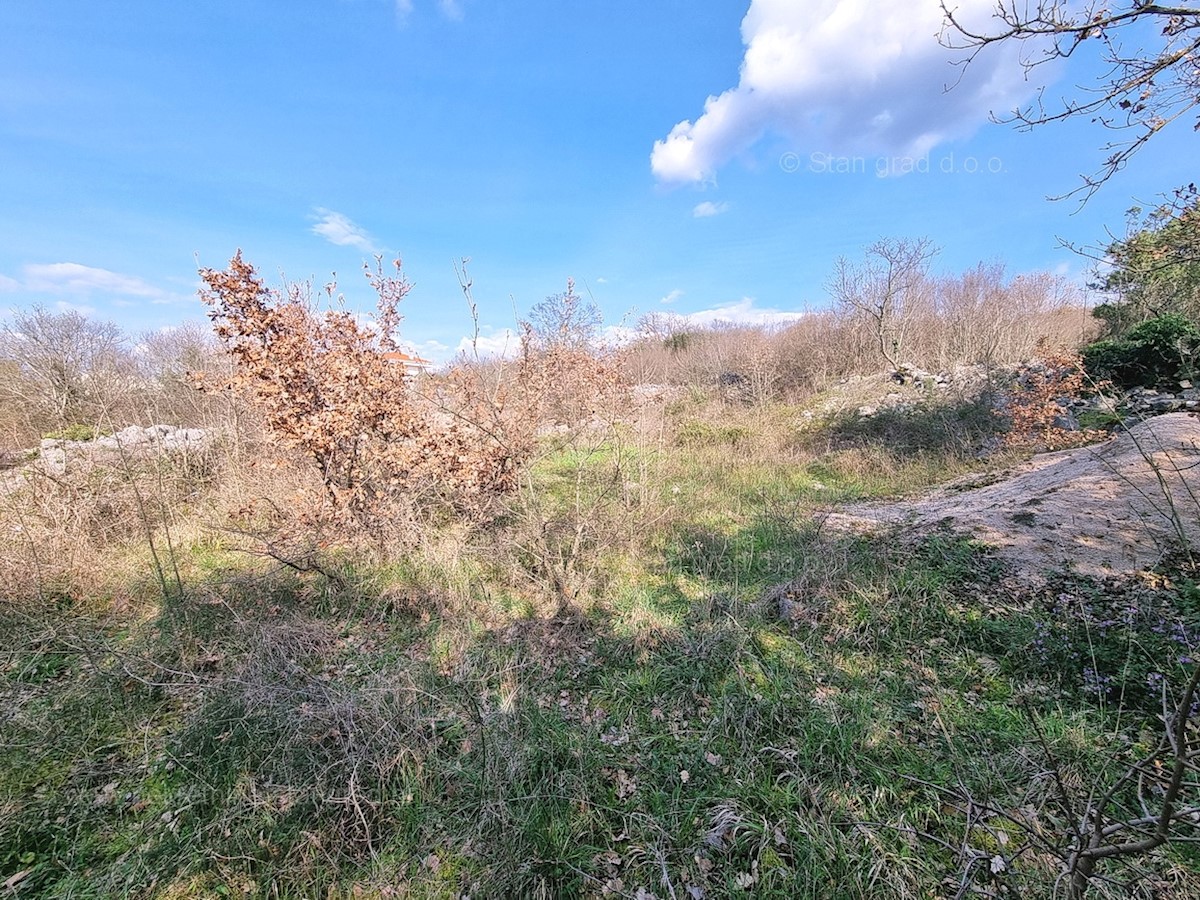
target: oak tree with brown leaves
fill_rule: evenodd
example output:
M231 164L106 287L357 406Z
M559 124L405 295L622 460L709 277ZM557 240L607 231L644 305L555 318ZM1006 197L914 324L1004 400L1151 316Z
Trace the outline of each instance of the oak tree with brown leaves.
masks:
M289 285L283 292L268 288L239 251L225 270L201 269L202 293L217 334L236 362L231 385L257 402L271 433L312 460L336 511L366 527L401 507L445 505L463 513L478 513L495 497L515 487L517 466L528 450L522 439L503 430L494 415L486 422L473 397L424 397L414 389L412 377L385 355L396 348L396 330L401 320L399 305L411 289L396 259L393 273L385 272L380 260L366 274L377 296L376 328L363 327L342 305L319 311L307 284ZM324 292L334 302L334 284Z

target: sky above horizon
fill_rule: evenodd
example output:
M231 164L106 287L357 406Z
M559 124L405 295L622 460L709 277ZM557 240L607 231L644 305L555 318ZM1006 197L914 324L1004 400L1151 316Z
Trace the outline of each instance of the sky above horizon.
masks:
M1061 244L1096 245L1125 230L1126 212L1194 179L1195 137L1186 121L1164 130L1086 204L1055 200L1101 166L1111 134L1083 120L1024 132L988 121L1031 99L1044 84L1048 101L1073 95L1100 70L1094 56L1040 71L1028 82L1012 48L992 48L963 72L960 53L940 47L938 0L754 0L486 3L481 0L293 0L285 5L214 0L182 5L135 0L103 5L72 0L8 0L0 6L0 314L39 305L115 322L132 335L203 319L196 268L223 267L238 248L269 282L336 279L351 308L369 310L373 302L361 269L375 255L400 256L414 288L404 304L403 339L421 355L443 362L459 348L472 326L454 268L468 257L484 350L510 346L515 321L573 277L613 326L661 311L696 321L781 322L829 304L825 285L839 256L853 259L879 237L929 237L941 250L933 268L957 273L980 262L1001 261L1011 274L1047 270L1084 282L1091 264ZM991 0L966 0L959 5L975 22L986 22Z

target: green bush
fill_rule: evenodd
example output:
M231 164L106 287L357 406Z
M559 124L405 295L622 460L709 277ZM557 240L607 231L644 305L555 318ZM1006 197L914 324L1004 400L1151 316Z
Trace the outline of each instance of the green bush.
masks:
M684 352L692 344L695 336L690 332L683 331L670 335L663 339L662 343L665 348L674 353Z
M909 406L881 408L872 416L863 416L848 411L837 417L830 430L836 447L860 447L883 446L899 457L923 453L946 454L954 458L973 458L982 446L1004 430L1004 422L996 413L993 397L987 393L965 400L940 399Z
M82 441L90 441L105 435L107 433L99 427L75 423L59 430L50 432L44 435L44 439L55 440Z
M1093 378L1113 381L1118 387L1168 387L1195 374L1200 353L1200 330L1185 317L1175 314L1167 314L1146 321L1132 328L1124 339L1098 341L1088 346L1083 353L1084 367Z
M703 421L689 420L682 425L676 435L677 445L690 447L727 445L737 447L745 444L752 437L749 428L738 425L717 426Z

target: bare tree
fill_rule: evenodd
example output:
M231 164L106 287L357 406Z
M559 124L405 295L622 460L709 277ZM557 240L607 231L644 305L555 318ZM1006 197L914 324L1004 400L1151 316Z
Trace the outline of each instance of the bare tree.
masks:
M640 317L637 323L638 337L659 342L665 345L688 332L689 328L687 320L677 313L656 311L647 313Z
M843 258L839 259L829 288L838 306L865 319L870 325L873 338L881 355L894 370L901 367L906 336L913 318L914 308L919 304L923 290L927 285L928 264L937 251L928 238L916 239L882 239L868 247L863 263L853 264Z
M941 0L945 18L941 41L946 47L968 51L962 65L967 65L991 45L1027 43L1029 51L1021 60L1028 76L1042 65L1096 49L1107 68L1094 84L1080 88L1084 96L1047 107L1043 89L1032 104L996 121L1012 123L1023 129L1085 116L1108 129L1131 132L1132 137L1107 143L1102 149L1109 154L1097 172L1083 176L1083 184L1063 197L1083 193L1085 201L1157 133L1174 120L1193 112L1200 103L1200 5L1191 0L1166 4L1137 0L1114 3L1037 0L1033 2L998 1L994 8L991 29L978 30L967 24L957 7ZM1153 43L1144 50L1143 39ZM1200 116L1194 127L1200 131Z
M575 281L568 277L566 292L548 296L531 309L528 326L538 345L544 348L587 349L597 336L603 317L593 302L587 301L575 292Z
M97 423L130 388L131 365L123 334L116 324L91 320L76 311L53 313L38 305L30 310L15 313L12 322L0 331L0 355L16 364L20 378L6 383L7 400L27 403L56 426Z
M195 322L190 322L176 328L143 334L134 350L142 386L141 407L149 421L190 426L212 426L230 415L235 398L227 392L197 389L202 385L219 383L233 374L233 358L222 349L211 329Z

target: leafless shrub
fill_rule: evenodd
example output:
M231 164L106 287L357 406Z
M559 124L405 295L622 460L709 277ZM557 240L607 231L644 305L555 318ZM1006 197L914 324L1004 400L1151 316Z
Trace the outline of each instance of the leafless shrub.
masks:
M144 334L134 346L133 355L137 366L139 390L136 399L138 419L148 424L157 423L222 430L233 437L244 431L239 425L248 415L233 392L214 390L197 390L197 384L219 384L233 375L233 359L221 346L212 331L196 323L189 323L178 328Z
M121 581L130 575L121 569L148 546L161 589L178 578L173 571L172 529L181 528L213 485L220 467L219 450L211 448L202 451L161 453L144 456L124 453L95 460L85 454L60 472L40 463L29 466L0 484L0 589L11 597L31 598L55 595L77 598L123 592Z
M1060 277L1042 273L1007 278L1000 264L982 264L959 275L932 275L926 270L930 250L925 242L881 242L878 248L895 258L891 264L882 256L876 264L855 266L843 261L833 282L836 304L833 309L811 310L796 322L780 329L728 324L706 328L690 326L683 317L660 313L642 318L638 339L622 350L621 365L630 378L638 383L685 384L710 389L724 373L737 375L750 402L773 399L802 400L840 379L877 372L882 361L894 367L903 363L942 373L964 366L998 366L1028 359L1043 336L1056 345L1074 346L1086 340L1095 329L1078 289Z
M1000 365L1026 360L1035 352L1039 341L1045 339L1056 345L1075 346L1087 337L1090 319L1078 290L1060 277L1041 272L1007 279L1000 264L982 264L960 275L935 278L932 285L931 302L914 323L912 341L914 361L928 369L945 370L964 364Z
M962 838L954 843L924 831L907 829L913 836L949 851L959 866L957 895L1009 896L1054 881L1054 895L1076 900L1089 896L1168 896L1161 887L1148 884L1139 863L1150 853L1172 842L1193 842L1200 817L1200 789L1195 712L1200 668L1195 668L1177 697L1162 686L1161 733L1148 752L1116 768L1113 776L1098 779L1062 758L1032 712L1030 716L1037 739L1036 757L1027 761L1036 769L1025 789L1024 802L1003 804L979 795L961 783L950 787L912 778L908 779L941 795L943 803L961 816Z
M842 258L837 263L829 288L836 304L848 315L861 319L879 353L893 370L909 360L907 336L914 320L929 301L927 272L929 261L937 251L928 239L910 240L883 239L867 248L864 261L856 265Z
M563 345L540 349L526 339L518 377L527 407L541 430L537 451L521 475L519 487L508 503L509 524L498 537L515 550L520 573L560 613L583 602L596 588L604 557L616 547L627 544L618 527L635 508L637 492L631 492L633 457L629 452L620 423L628 412L628 389L608 355Z
M24 438L77 424L94 425L126 417L135 380L133 373L134 366L123 334L116 325L89 319L77 312L53 313L39 306L14 314L12 322L0 331L0 359L4 359L15 377L0 381L0 407L22 409Z
M527 330L527 337L540 349L550 349L587 350L593 348L602 322L601 314L593 302L587 301L575 292L574 279L568 278L566 292L548 296L531 310Z

